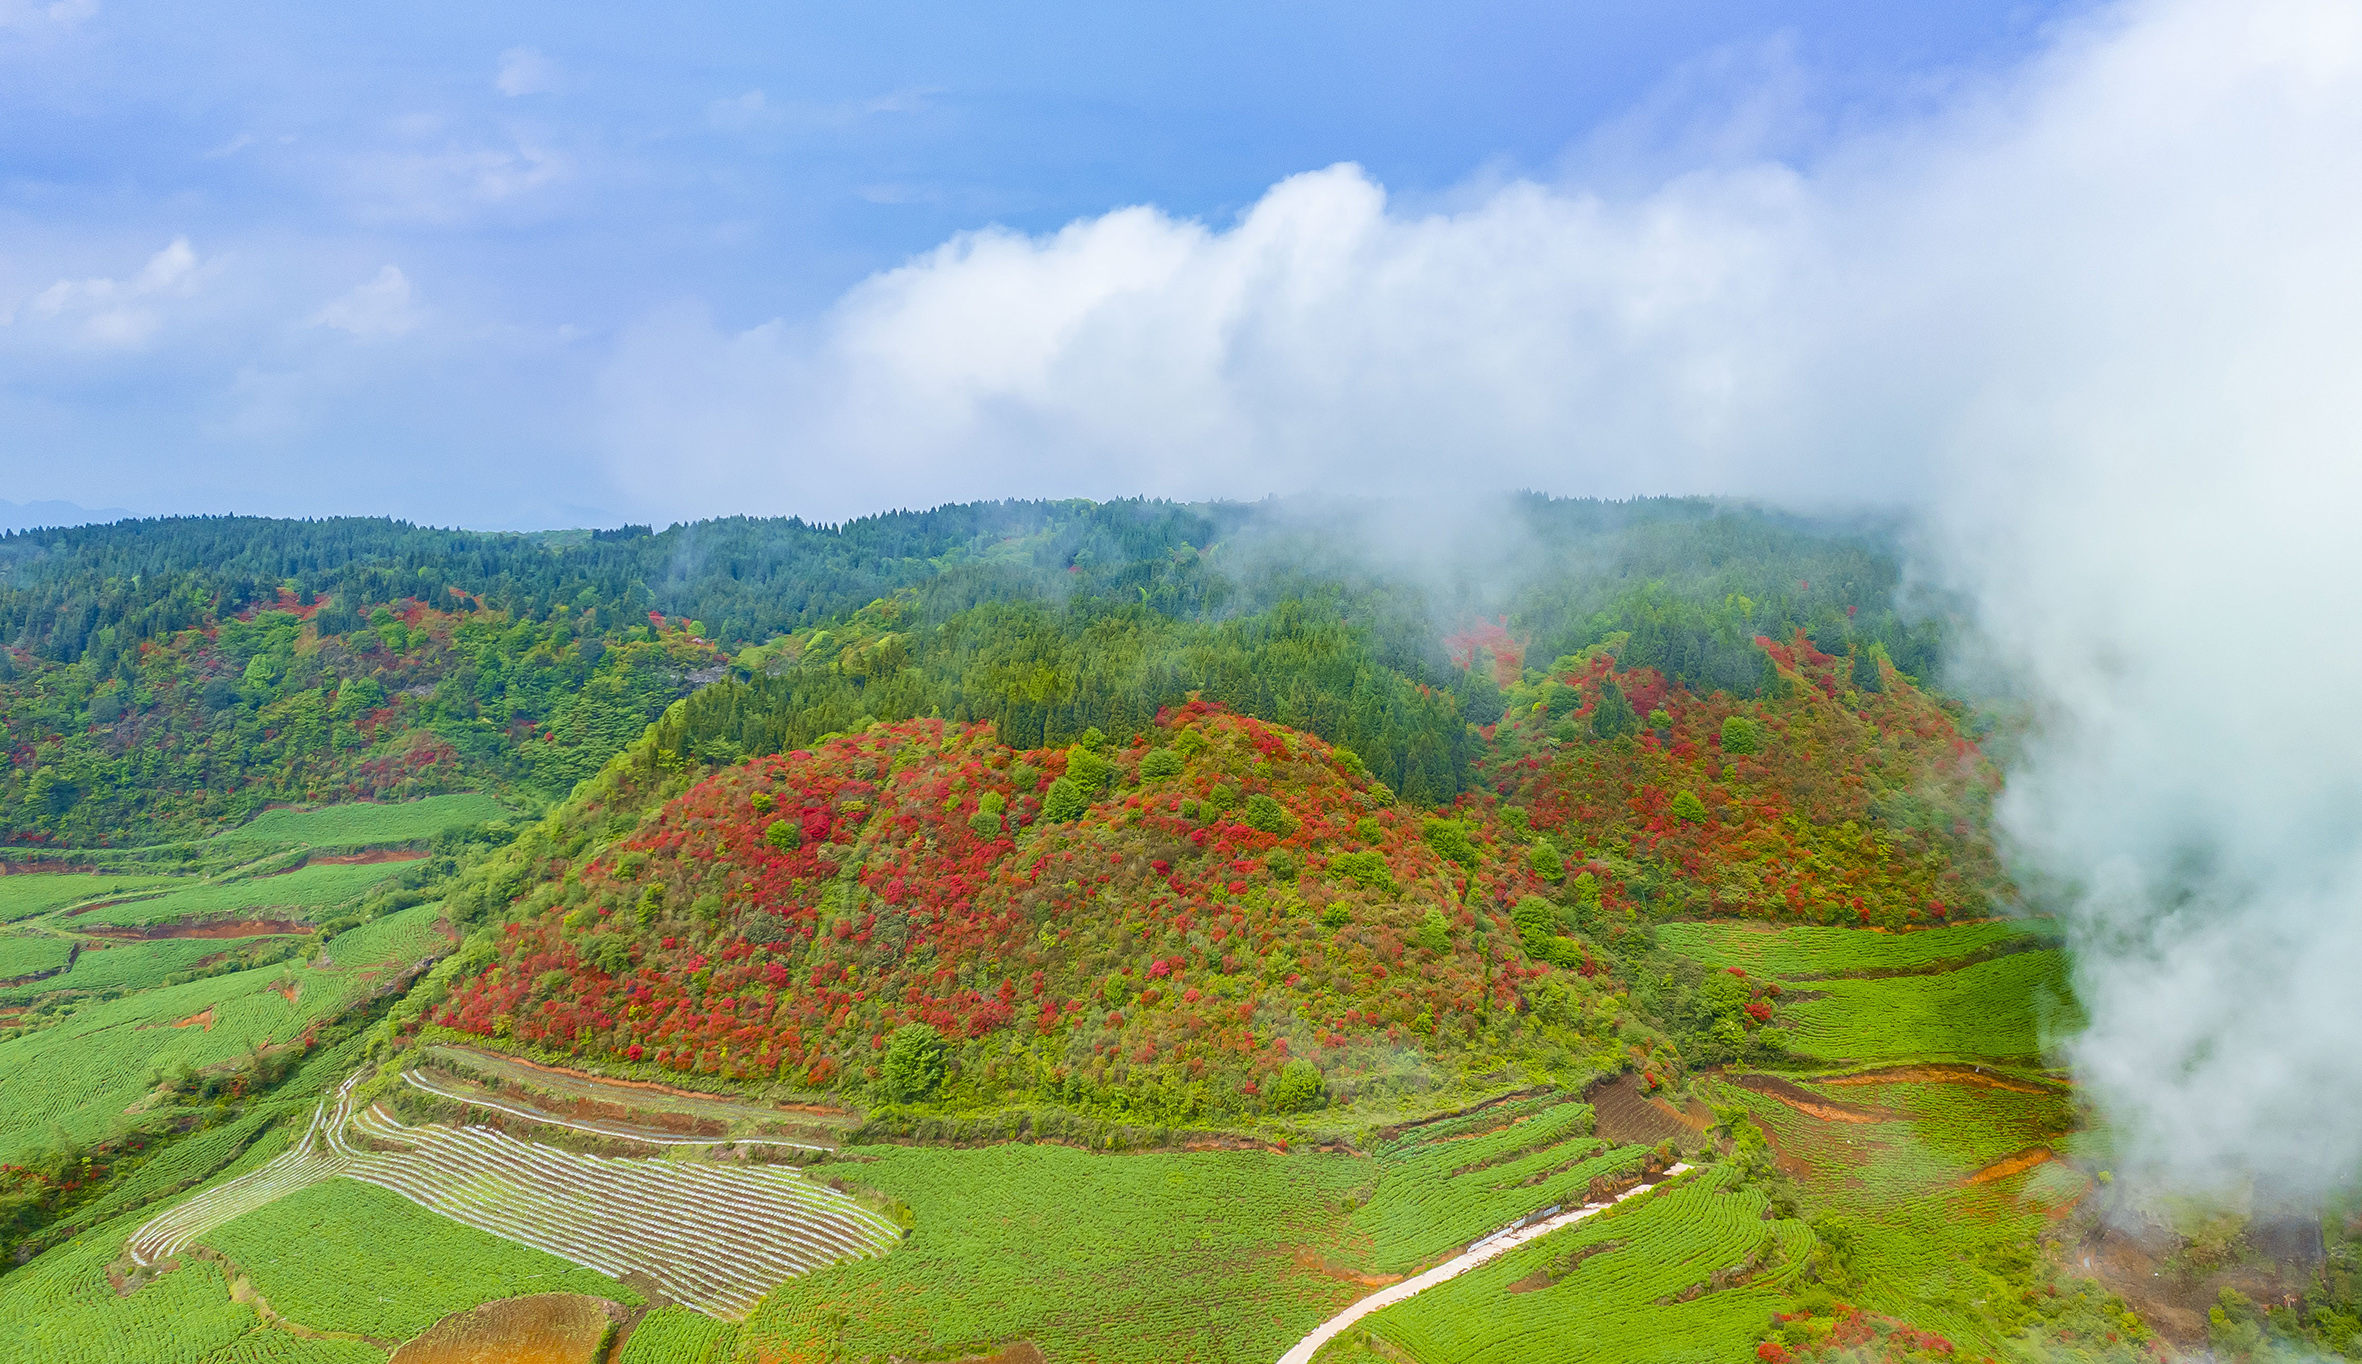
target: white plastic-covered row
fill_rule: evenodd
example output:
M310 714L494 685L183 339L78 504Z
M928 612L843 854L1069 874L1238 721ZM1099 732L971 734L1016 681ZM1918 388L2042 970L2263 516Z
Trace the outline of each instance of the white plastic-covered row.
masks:
M724 1168L687 1162L590 1156L516 1139L489 1127L401 1126L379 1108L357 1116L351 1130L401 1150L355 1152L346 1176L384 1187L445 1216L612 1275L644 1272L678 1301L720 1318L739 1319L776 1283L836 1260L881 1253L897 1241L900 1229L846 1196L812 1185L793 1170Z
M352 1113L349 1080L333 1102L320 1105L302 1139L266 1166L178 1205L133 1233L129 1252L140 1266L158 1264L234 1218L308 1185L341 1176L381 1187L454 1220L616 1277L642 1272L675 1300L723 1320L742 1319L766 1292L787 1279L835 1261L883 1253L899 1240L900 1228L841 1193L812 1184L791 1167L722 1167L693 1161L598 1157L516 1139L492 1128L401 1124L378 1107Z
M144 1268L181 1254L199 1238L240 1215L343 1172L346 1156L329 1144L329 1137L349 1119L349 1095L357 1076L347 1080L333 1099L317 1106L303 1136L272 1161L247 1174L214 1187L158 1215L134 1232L127 1245L131 1260Z

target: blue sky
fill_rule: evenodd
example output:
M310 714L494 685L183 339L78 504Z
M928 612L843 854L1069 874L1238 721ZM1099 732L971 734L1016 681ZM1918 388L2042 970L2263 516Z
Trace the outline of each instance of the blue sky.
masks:
M1207 6L712 6L677 14L646 7L166 5L116 0L0 1L0 496L163 511L387 512L440 522L517 526L760 510L840 516L875 498L915 502L995 490L994 478L945 480L920 469L803 497L796 477L751 479L742 506L727 475L666 486L664 422L634 396L672 370L710 374L699 344L796 346L868 278L982 227L1039 235L1134 204L1224 228L1291 176L1355 162L1397 216L1459 212L1519 180L1615 195L1702 168L1797 166L1926 117L2040 50L2062 10L2019 3L1761 3ZM1007 440L971 445L965 458L1016 492L1126 492L1122 470L1086 489ZM843 436L790 458L832 469L876 453ZM794 444L802 407L736 417ZM1228 485L1142 490L1261 494L1250 478Z

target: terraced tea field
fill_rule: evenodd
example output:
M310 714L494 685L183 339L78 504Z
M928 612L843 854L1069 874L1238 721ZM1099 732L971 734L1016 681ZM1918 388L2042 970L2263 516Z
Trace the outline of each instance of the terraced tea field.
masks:
M59 935L37 932L0 932L0 982L58 971L64 967L72 950L72 940Z
M363 1335L382 1349L423 1334L448 1315L516 1295L546 1293L580 1294L629 1306L642 1304L641 1294L613 1278L537 1249L449 1220L379 1187L337 1178L299 1190L208 1233L204 1246L232 1262L276 1312L313 1330Z
M85 942L71 969L42 979L0 989L0 1004L20 1002L63 991L90 994L108 991L139 991L157 987L170 975L196 967L210 958L244 950L266 941L266 936L239 938L185 938L123 942ZM59 938L60 946L71 945Z
M2083 1017L2072 996L2065 953L2048 950L2016 954L1943 973L1868 980L1832 980L1812 985L1813 998L1801 998L1783 1009L1792 1053L1814 1061L1865 1066L1919 1060L2037 1063L2051 1043L2080 1029Z
M37 1147L55 1132L79 1141L97 1140L112 1130L124 1113L149 1095L157 1077L183 1065L193 1070L242 1064L256 1048L284 1045L396 980L404 970L448 948L448 939L434 927L439 907L425 904L352 928L327 943L327 965L291 962L228 974L85 1005L53 1026L0 1041L0 1162Z
M1988 1307L2004 1296L1978 1261L1995 1249L2031 1237L2082 1179L2050 1180L2049 1154L2070 1144L2081 1118L2068 1088L2039 1071L2043 1046L2079 1023L2059 951L2033 950L1948 970L1958 939L1931 958L1939 967L1926 974L1814 982L1786 1011L1795 1053L1833 1066L1822 1075L1732 1076L1715 1101L1742 1104L1768 1135L1812 1207L1843 1208L1854 1229L1862 1281L1848 1290L1848 1300L1962 1341L1996 1342L2013 1329ZM1897 960L1889 944L1828 941L1828 934L1908 940L1933 934L1874 935L1854 930L1781 930L1770 936L1813 935L1795 946L1761 946L1749 958L1759 963Z
M141 1267L162 1264L296 1194L340 1178L372 1185L461 1224L611 1276L645 1275L672 1299L722 1319L741 1319L764 1293L790 1277L842 1259L882 1254L898 1241L901 1229L843 1194L809 1183L793 1169L605 1158L517 1140L489 1128L400 1124L375 1106L355 1112L351 1096L358 1075L317 1108L306 1131L274 1160L159 1214L131 1235L126 1252Z
M121 927L141 928L255 920L309 922L324 919L358 902L364 893L400 869L390 864L309 864L284 873L188 886L164 894L108 905L61 921L76 932Z
M483 1103L521 1117L539 1118L588 1132L648 1137L747 1140L817 1149L834 1148L859 1119L846 1110L808 1104L785 1108L643 1081L614 1078L533 1063L504 1053L471 1046L438 1044L423 1048L424 1065L411 1082L422 1090L465 1101Z
M348 1137L370 1143L361 1149L333 1130L328 1140L350 1160L341 1175L387 1189L445 1216L611 1275L645 1274L671 1298L718 1318L741 1319L765 1293L788 1278L837 1261L882 1254L896 1245L901 1228L850 1198L813 1184L791 1169L600 1157L518 1140L486 1127L403 1126L373 1107L355 1115Z
M1372 1238L1372 1265L1383 1272L1404 1272L1541 1209L1585 1203L1594 1180L1636 1176L1648 1154L1645 1148L1616 1145L1595 1137L1591 1106L1547 1095L1494 1106L1462 1118L1416 1128L1402 1137L1370 1144L1381 1171L1375 1191L1354 1215L1354 1229Z
M616 1364L725 1364L730 1359L738 1328L683 1308L667 1306L649 1311L633 1328L616 1359Z
M351 803L308 810L278 809L264 811L246 824L215 837L212 844L227 847L242 844L307 846L322 849L349 849L425 841L442 833L507 818L512 812L491 797L470 793L433 796L399 803Z
M765 1300L739 1331L737 1349L743 1358L958 1358L1028 1340L1046 1359L1155 1364L1187 1359L1274 1361L1298 1338L1368 1289L1358 1261L1368 1242L1353 1231L1343 1200L1367 1193L1378 1172L1367 1158L1307 1152L1235 1151L1098 1154L1047 1144L1010 1144L970 1150L891 1146L850 1147L822 1170L901 1200L914 1211L915 1228L891 1256L824 1268Z
M1814 1238L1800 1221L1768 1220L1765 1196L1736 1184L1734 1168L1725 1166L1691 1176L1504 1254L1492 1262L1367 1317L1360 1328L1415 1360L1476 1364L1677 1364L1750 1358L1763 1323L1787 1298L1781 1283L1801 1269Z
M195 877L169 875L129 875L113 873L47 873L15 872L0 876L0 922L14 922L92 901L197 883Z
M2055 919L2023 918L1896 932L1809 926L1774 926L1752 921L1674 922L1657 927L1658 944L1716 969L1736 967L1755 975L1789 979L1839 977L1851 973L1924 971L1972 957L2055 939L2060 931Z

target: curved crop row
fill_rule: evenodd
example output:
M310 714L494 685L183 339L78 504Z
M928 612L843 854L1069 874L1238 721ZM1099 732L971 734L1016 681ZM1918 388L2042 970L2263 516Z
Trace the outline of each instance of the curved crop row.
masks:
M158 1215L135 1231L127 1243L131 1260L141 1267L152 1266L181 1253L197 1239L237 1217L295 1191L343 1173L347 1156L324 1138L341 1128L350 1116L350 1091L359 1078L358 1074L345 1082L333 1100L318 1104L304 1134L285 1151L258 1169L212 1188Z
M675 1162L583 1155L519 1140L485 1127L403 1126L374 1106L355 1117L351 1130L384 1150L356 1150L338 1130L328 1140L347 1155L346 1177L377 1185L457 1221L620 1278L636 1271L648 1275L676 1300L717 1318L740 1319L778 1282L838 1260L883 1253L899 1239L899 1228L844 1195L812 1185L793 1170L720 1168Z
M223 1224L300 1189L339 1176L378 1186L461 1223L619 1278L643 1272L676 1300L716 1318L740 1320L766 1292L790 1277L845 1259L881 1254L899 1240L900 1228L845 1195L813 1185L792 1168L725 1168L691 1163L589 1156L512 1138L491 1128L401 1124L375 1106L355 1115L350 1098L357 1075L317 1108L303 1135L272 1162L170 1208L135 1231L127 1244L132 1261L144 1268L165 1262Z

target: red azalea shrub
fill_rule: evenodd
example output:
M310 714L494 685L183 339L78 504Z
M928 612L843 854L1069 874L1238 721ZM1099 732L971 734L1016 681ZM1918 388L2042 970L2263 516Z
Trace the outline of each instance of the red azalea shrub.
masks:
M1879 691L1855 690L1856 660L1821 653L1801 633L1791 644L1757 640L1774 666L1775 685L1761 702L1695 696L1649 668L1623 670L1604 652L1556 680L1582 695L1579 721L1611 680L1640 716L1662 708L1671 722L1662 736L1647 728L1630 740L1567 739L1546 712L1513 709L1497 728L1486 771L1498 796L1524 807L1535 829L1551 838L1568 858L1571 878L1585 852L1605 852L1661 870L1682 911L1810 923L1902 927L1959 920L1994 902L2006 884L1983 821L1999 775L1945 709L1881 661ZM1758 753L1724 753L1721 738L1725 720L1746 715L1765 737ZM1708 817L1682 818L1673 807L1682 792L1698 796Z
M881 1038L909 1022L928 1023L957 1046L955 1080L979 1097L1032 1092L1090 1104L1118 1091L1176 1119L1256 1100L1290 1055L1316 1054L1336 1095L1412 1041L1455 1050L1488 1025L1520 1045L1599 1049L1586 1004L1614 987L1585 947L1579 971L1526 959L1507 910L1523 896L1567 893L1535 872L1481 797L1455 811L1476 855L1465 868L1430 846L1424 825L1311 737L1199 703L1168 709L1138 747L1102 749L1112 786L1068 824L1043 818L1044 792L1069 767L1067 751L1011 752L986 727L912 720L727 768L688 789L632 834L552 873L515 903L494 964L455 985L432 1021L567 1054L653 1063L740 1079L778 1078L822 1088L860 1078ZM1163 747L1185 756L1181 774L1140 782L1141 760ZM1257 829L1244 821L1255 797L1275 801L1285 817ZM804 838L786 847L765 832L779 818L797 819ZM1420 943L1431 910L1448 920L1440 949ZM988 794L1002 804L1000 829L975 818ZM1330 874L1330 860L1352 855L1357 875Z

